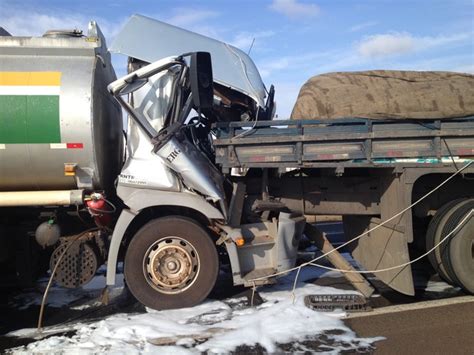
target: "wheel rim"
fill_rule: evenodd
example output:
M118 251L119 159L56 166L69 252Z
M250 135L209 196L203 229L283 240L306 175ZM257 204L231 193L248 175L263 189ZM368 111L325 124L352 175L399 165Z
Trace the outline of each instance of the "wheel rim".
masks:
M184 239L173 236L158 240L150 246L144 256L143 261L143 269L146 280L152 287L163 293L172 294L181 293L190 287L195 281L199 272L199 266L200 264L198 255L194 247Z

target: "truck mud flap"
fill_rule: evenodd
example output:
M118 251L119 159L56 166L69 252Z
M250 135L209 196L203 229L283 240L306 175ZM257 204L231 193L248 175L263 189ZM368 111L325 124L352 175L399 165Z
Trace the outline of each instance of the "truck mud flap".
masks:
M329 312L333 311L337 309L341 309L346 312L364 312L372 310L366 298L360 295L354 294L329 294L325 295L309 295L305 296L304 301L305 305L309 308L316 311L325 312Z

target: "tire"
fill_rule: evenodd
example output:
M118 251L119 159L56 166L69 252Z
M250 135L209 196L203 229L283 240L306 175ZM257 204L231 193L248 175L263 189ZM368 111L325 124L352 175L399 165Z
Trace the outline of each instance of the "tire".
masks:
M160 310L195 306L203 301L214 287L217 278L219 267L217 250L208 232L200 225L191 219L178 216L169 216L150 221L137 232L131 241L126 251L124 269L125 278L130 291L137 300L147 307Z
M429 224L426 235L426 251L431 250L434 246L438 244L441 238L442 229L446 221L455 208L460 206L460 205L468 200L464 198L460 198L449 202L443 205L436 213ZM428 256L430 263L441 278L449 283L453 283L453 281L446 270L441 257L442 250L444 249L446 244L444 244L437 248L431 253Z
M446 252L442 254L442 259L450 276L462 289L468 293L474 294L474 217L471 217L465 224L450 237L446 244ZM443 238L456 228L459 224L468 214L474 207L474 201L470 199L470 202L463 205L456 209L444 226L442 234Z

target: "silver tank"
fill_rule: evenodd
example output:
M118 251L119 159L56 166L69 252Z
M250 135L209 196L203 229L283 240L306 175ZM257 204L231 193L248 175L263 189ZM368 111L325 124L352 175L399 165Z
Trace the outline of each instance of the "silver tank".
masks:
M42 37L28 37L0 36L0 191L75 189L80 188L110 190L120 170L123 156L122 114L118 104L107 92L106 86L116 78L103 35L95 22L90 22L87 37L76 31L49 31Z

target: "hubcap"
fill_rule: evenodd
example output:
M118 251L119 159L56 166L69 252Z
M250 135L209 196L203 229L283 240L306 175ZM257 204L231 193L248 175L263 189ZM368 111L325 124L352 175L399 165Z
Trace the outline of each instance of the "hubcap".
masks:
M177 237L167 237L167 238L159 240L152 244L145 254L143 261L144 273L148 283L157 290L163 293L173 294L182 292L192 285L199 271L199 259L196 251L193 246L181 238Z

